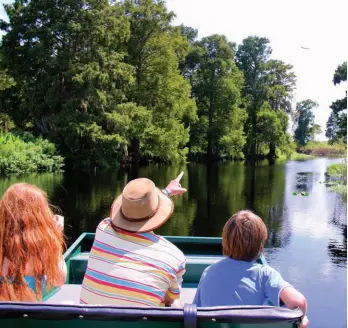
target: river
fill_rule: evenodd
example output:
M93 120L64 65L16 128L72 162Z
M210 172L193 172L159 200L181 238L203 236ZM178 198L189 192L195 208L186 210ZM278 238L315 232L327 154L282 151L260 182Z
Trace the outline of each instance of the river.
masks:
M158 165L120 169L114 172L89 174L75 173L30 175L23 177L0 178L0 196L11 183L23 181L35 184L47 192L53 204L58 206L65 217L65 231L69 244L85 231L94 232L99 221L108 215L112 201L121 192L123 187L129 180L139 177L147 177L153 180L159 187L163 187L182 170L186 173L180 183L189 190L183 197L175 199L175 211L171 219L156 232L167 235L221 236L222 227L228 218L236 211L247 208L253 210L264 219L269 231L269 237L265 254L270 264L282 273L283 277L306 295L309 305L310 327L319 328L346 327L347 309L347 210L346 203L340 195L329 191L327 187L320 182L324 181L327 165L341 161L341 159L318 158L306 161L288 161L270 166L267 162L261 162L255 167L246 166L241 162L225 162L209 166L202 164L190 164L182 166L170 166ZM293 196L293 191L308 191L310 196Z

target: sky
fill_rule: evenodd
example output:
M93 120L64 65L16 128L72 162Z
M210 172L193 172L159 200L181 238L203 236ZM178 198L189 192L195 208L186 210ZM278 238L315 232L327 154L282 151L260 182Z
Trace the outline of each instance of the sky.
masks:
M326 122L330 113L330 106L333 101L345 95L346 83L338 86L333 85L332 80L334 72L338 65L347 60L348 50L348 33L346 27L348 2L345 0L227 0L167 0L167 7L176 13L174 24L183 24L198 29L199 38L213 34L224 34L229 40L239 44L245 38L251 35L267 37L273 50L272 57L293 65L297 80L297 87L293 103L306 99L312 99L320 105L315 111L315 121L322 126L323 132L317 139L324 140ZM0 19L6 19L2 6L0 6ZM13 2L10 0L0 0L0 4ZM303 50L301 46L309 48L309 50Z

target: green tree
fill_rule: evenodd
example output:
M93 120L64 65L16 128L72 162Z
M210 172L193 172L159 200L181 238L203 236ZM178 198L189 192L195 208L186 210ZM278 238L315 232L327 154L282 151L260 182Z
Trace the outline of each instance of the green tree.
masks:
M321 126L318 124L313 124L310 130L310 140L314 141L316 136L319 134L321 134L323 132Z
M347 143L347 90L345 98L334 101L330 107L332 111L327 122L326 129L326 136L331 143L336 141L341 138L343 138L344 142ZM338 66L334 74L333 80L334 86L341 83L347 81L347 62L345 62Z
M274 133L278 133L278 138L270 139L269 144L269 149L268 158L276 158L276 147L280 148L285 153L291 141L291 137L287 134L288 122L288 114L291 114L292 108L292 100L294 89L295 89L296 79L292 66L281 61L270 59L266 65L267 71L266 79L267 91L267 100L272 110L278 112L274 115L274 119L277 117L280 123L276 125L281 129L279 130L274 127ZM264 131L260 131L258 127L259 132L265 135ZM273 129L268 126L268 130ZM274 122L274 120L270 120L270 122Z
M0 92L9 88L16 84L15 83L12 77L8 75L7 69L3 68L2 57L0 52ZM0 46L1 48L1 43Z
M251 36L243 40L241 45L239 45L236 55L236 61L238 66L244 74L245 83L243 90L243 94L248 113L248 119L245 128L247 138L247 142L245 152L248 157L255 158L257 154L257 136L258 132L257 127L257 113L260 109L267 98L267 87L266 83L267 67L268 61L272 51L269 45L269 39L255 36Z
M336 139L337 141L337 134L339 130L337 119L337 115L333 112L331 112L327 122L326 127L325 135L329 140L330 143L333 143Z
M199 121L192 126L191 141L191 152L207 154L209 158L225 156L238 157L243 157L242 150L245 143L245 138L243 130L243 126L245 119L245 111L239 108L240 100L240 92L243 82L242 75L235 64L234 59L235 45L229 42L225 36L217 35L213 35L196 42L189 57L190 62L187 69L190 71L193 97L196 99L198 110Z
M84 166L104 166L115 162L121 155L122 146L128 141L118 134L111 134L105 129L107 113L117 110L116 105L125 101L125 90L132 82L132 67L123 62L124 55L123 46L129 35L129 24L120 6L110 6L108 1L93 0L87 1L78 0L72 2L67 0L57 1L36 0L28 1L17 0L12 4L6 5L5 9L9 19L9 24L1 20L1 29L7 33L3 38L2 50L4 64L20 89L20 95L17 106L13 106L12 112L17 124L23 126L30 121L35 127L36 132L51 138L60 144L61 151L67 155L67 159Z
M276 157L276 148L279 147L283 150L289 146L290 138L286 131L288 126L287 114L291 114L291 105L292 95L295 87L296 77L292 70L292 66L278 60L270 59L272 51L268 39L255 36L251 36L243 40L242 44L238 48L236 59L238 67L244 72L245 83L243 93L245 105L248 111L248 118L245 128L247 136L247 142L245 150L245 154L249 157L254 158L258 155L263 155L268 150L268 155L271 159ZM267 131L272 131L272 136L277 135L277 138L271 138ZM268 145L264 144L268 141ZM277 113L270 113L274 111Z
M163 1L141 0L127 0L124 4L126 17L128 18L130 26L130 38L127 43L128 54L126 59L127 63L133 66L135 70L135 84L127 92L128 99L152 113L150 124L145 130L145 138L143 143L135 134L131 141L129 151L136 157L140 155L169 161L183 159L188 152L187 145L189 138L189 124L196 120L196 104L190 97L191 91L189 82L179 73L179 62L185 58L188 50L188 40L180 34L180 28L170 25L175 14L167 11Z
M179 27L181 35L186 37L186 38L190 45L196 41L198 34L198 30L188 26L181 24Z
M265 150L269 146L272 153L271 158L276 157L275 150L277 146L283 153L287 153L289 145L291 141L290 135L288 135L286 131L288 126L288 115L284 111L280 110L274 110L268 102L265 102L258 112L257 115L257 126L258 133L256 139L258 147L257 149L257 153L261 153L264 148Z
M15 82L13 78L8 74L7 70L3 66L2 56L0 51L0 132L7 132L14 127L13 122L11 118L7 113L9 108L10 108L9 103L10 103L9 98L11 92L9 90L15 86ZM1 43L0 46L1 48Z
M301 146L306 145L308 141L310 141L313 137L313 133L318 132L317 126L314 122L315 115L314 117L313 109L317 108L318 104L312 100L308 99L297 103L296 108L294 115L294 138L297 143Z

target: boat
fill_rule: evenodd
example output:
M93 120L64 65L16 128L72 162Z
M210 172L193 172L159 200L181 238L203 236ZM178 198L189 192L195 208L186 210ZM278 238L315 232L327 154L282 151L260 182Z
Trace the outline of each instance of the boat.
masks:
M201 275L206 267L222 259L222 238L191 237L171 236L165 237L183 251L187 259L186 270L183 280L181 300L183 307L156 307L152 308L108 306L102 305L89 305L79 304L79 298L82 280L86 270L89 253L95 236L93 233L83 233L68 249L64 255L68 270L66 284L52 291L44 297L42 302L33 303L17 302L0 302L0 327L19 328L98 328L130 327L155 328L159 327L174 328L184 327L189 328L201 327L206 328L264 328L268 327L277 328L296 328L303 314L299 309L295 310L268 305L260 306L240 306L197 308L192 302ZM262 255L257 261L265 265L266 259Z

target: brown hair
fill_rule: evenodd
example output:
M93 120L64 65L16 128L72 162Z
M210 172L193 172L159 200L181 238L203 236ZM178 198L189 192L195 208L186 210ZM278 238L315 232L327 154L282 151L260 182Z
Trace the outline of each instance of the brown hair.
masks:
M20 183L12 185L8 188L0 202L0 275L4 263L4 259L7 258L9 262L8 272L5 276L5 281L0 282L0 300L15 301L33 301L42 299L41 281L46 275L48 288L61 284L63 280L62 274L58 266L58 262L62 255L64 242L63 237L63 232L57 228L56 223L53 219L53 213L50 208L48 203L46 194L40 189L35 186L24 183ZM36 287L37 295L35 295L25 282L26 266L28 261L31 261L33 269L33 275L36 280Z
M251 261L257 258L262 253L267 237L267 229L264 223L260 217L248 210L244 210L236 213L227 221L223 229L222 240L223 238L223 254L236 260Z

